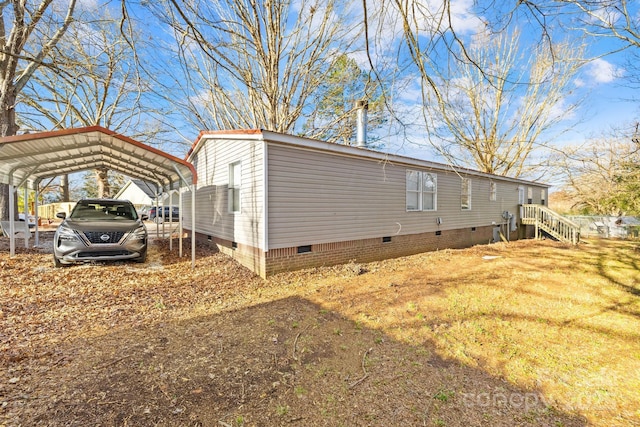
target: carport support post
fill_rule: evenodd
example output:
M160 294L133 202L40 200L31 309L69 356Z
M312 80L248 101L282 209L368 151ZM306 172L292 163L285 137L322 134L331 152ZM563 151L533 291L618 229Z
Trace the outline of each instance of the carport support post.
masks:
M28 234L29 228L29 224L28 203L28 187L26 181L24 184L24 208L25 224L26 230L24 234L25 236L24 242L25 244L25 248L29 248L29 243L28 239L29 233Z
M172 213L173 211L173 202L172 197L173 195L171 190L169 190L169 219L170 225L169 230L170 228L169 241L169 250L172 251L172 237L173 217Z
M195 182L192 186L192 207L191 211L192 215L192 222L191 238L192 264L192 269L196 268L195 267L195 263L196 241L195 229L196 213L196 185Z
M38 206L39 190L40 182L38 179L35 183L35 191L34 208L35 230L35 239L34 246L37 247L39 246L39 223Z
M156 238L159 238L159 227L157 226L159 219L158 221L158 217L159 211L160 213L159 206L160 190L159 186L156 186L156 198L155 203L156 211L155 209L156 215L155 219L154 217L154 222L156 225Z
M178 255L181 259L182 257L182 216L181 214L178 218ZM178 211L183 212L182 208L182 188L178 188Z
M183 257L183 231L182 214L179 218L178 231L179 229L179 257ZM182 189L180 186L179 191L179 195L178 204L179 212L184 212L183 208L182 199Z
M11 258L15 257L15 227L14 220L15 216L14 195L14 187L11 182L9 185L9 221L10 227L9 225L10 243L10 256Z
M163 188L162 198L160 203L161 203L160 209L156 211L156 216L160 211L162 214L162 221L161 226L162 230L162 234L163 240L166 236L165 227L166 218L164 216L165 209L164 198L165 193Z

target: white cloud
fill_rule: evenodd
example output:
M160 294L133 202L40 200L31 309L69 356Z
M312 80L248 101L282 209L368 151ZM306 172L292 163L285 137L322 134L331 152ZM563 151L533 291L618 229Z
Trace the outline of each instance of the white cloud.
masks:
M484 28L484 24L481 18L473 12L473 0L452 0L450 6L450 16L444 8L444 3L440 0L418 0L417 5L414 9L416 12L414 19L419 29L431 32L446 30L442 26L450 25L456 33L465 34L478 32Z
M624 72L624 69L613 64L603 59L596 59L589 64L586 70L586 76L594 83L609 83L623 76Z
M472 11L474 0L460 0L458 1L452 1L451 5L452 13L451 24L455 31L462 33L475 33L483 30L485 27L484 23L480 17Z
M444 7L442 0L415 0L406 12L411 29L414 33L424 37L430 37L439 32L447 32L449 26L460 35L472 34L483 31L485 27L483 19L474 10L474 0L451 0L450 9L450 20L448 11ZM376 38L373 43L379 46L381 50L393 50L404 31L401 15L395 7L390 7L387 3L368 0L367 4L369 15L369 24L370 38L374 33Z
M99 5L97 0L81 0L77 2L78 6L86 10L94 10L94 11L98 10L100 5Z
M587 22L599 26L613 26L622 19L623 19L624 15L619 11L617 5L604 5L601 7L594 7L589 10Z

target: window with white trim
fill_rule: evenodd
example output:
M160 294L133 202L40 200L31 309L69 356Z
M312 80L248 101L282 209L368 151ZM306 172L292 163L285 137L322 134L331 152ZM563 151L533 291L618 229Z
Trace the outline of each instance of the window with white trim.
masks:
M229 164L229 173L228 196L228 200L229 212L241 212L241 162L236 162Z
M527 192L527 196L528 202L526 203L531 204L533 203L533 188L529 187L528 186Z
M518 204L521 205L525 204L525 190L523 186L519 186L518 189Z
M496 201L497 199L497 185L494 181L490 181L490 189L489 200L492 201Z
M467 178L462 178L461 183L461 210L471 210L471 179Z
M546 193L545 189L542 189L541 192L541 205L545 206L546 197Z
M406 211L433 211L437 210L437 175L432 173L412 170L406 170Z

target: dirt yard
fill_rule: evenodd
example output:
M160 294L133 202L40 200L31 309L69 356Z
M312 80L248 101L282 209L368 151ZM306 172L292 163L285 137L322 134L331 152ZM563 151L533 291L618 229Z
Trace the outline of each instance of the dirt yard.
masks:
M368 264L355 264L283 274L264 282L222 255L199 247L196 269L192 271L190 258L178 258L163 241L153 242L146 265L130 263L83 265L54 270L46 242L42 249L25 250L19 240L17 257L9 259L7 238L0 238L0 426L519 426L640 426L640 251L635 243L592 241L575 248L548 242L527 241L442 251Z

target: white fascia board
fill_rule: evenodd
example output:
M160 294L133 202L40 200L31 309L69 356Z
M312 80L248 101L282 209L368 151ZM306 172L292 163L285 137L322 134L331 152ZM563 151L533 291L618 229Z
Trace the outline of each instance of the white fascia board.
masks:
M533 185L546 188L551 188L549 184L508 177L486 173L471 169L449 165L432 161L424 160L352 146L339 144L275 132L262 130L231 132L227 131L204 133L199 137L186 161L192 161L193 157L199 150L205 141L210 139L229 140L263 141L269 144L287 145L303 149L326 152L330 154L371 160L379 162L444 171L485 178L505 182L510 182L518 184Z
M404 156L381 152L368 149L316 140L273 132L267 131L263 131L264 139L269 143L294 146L305 149L327 152L333 154L372 160L379 162L386 162L398 165L404 165L412 167L419 167L457 173L472 176L481 177L498 181L511 182L519 184L534 185L550 189L551 185L543 183L508 177L486 173L471 169L449 165L432 161L422 160Z

